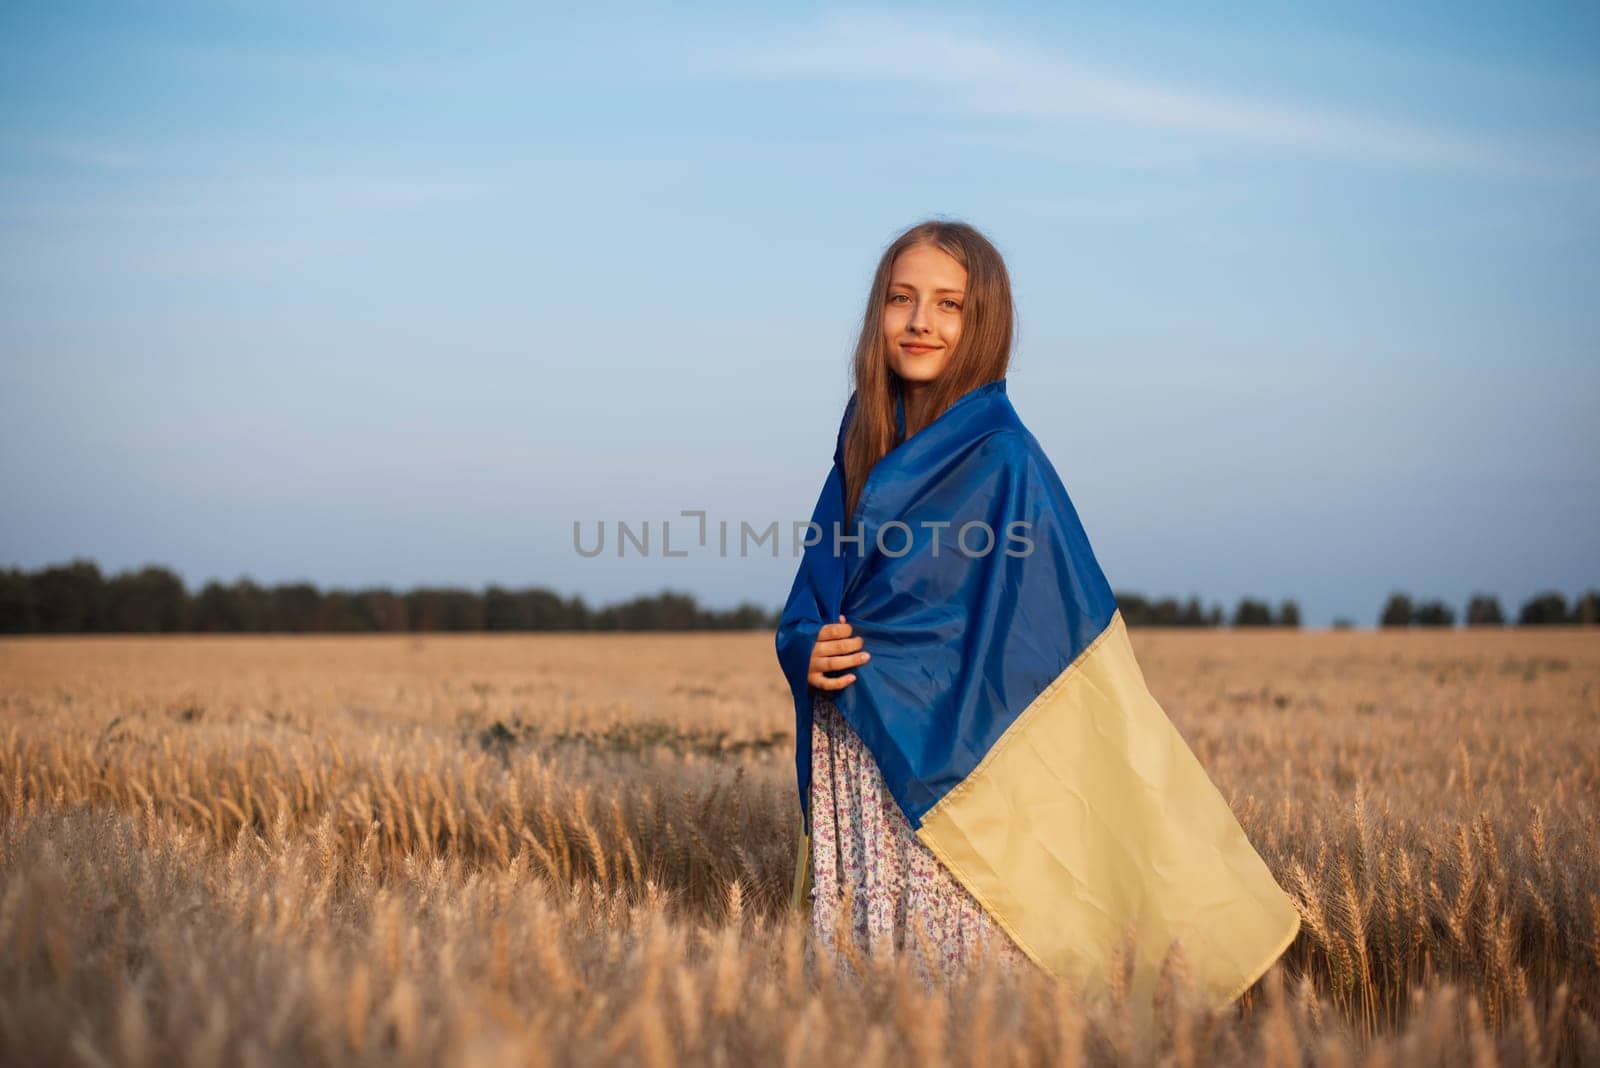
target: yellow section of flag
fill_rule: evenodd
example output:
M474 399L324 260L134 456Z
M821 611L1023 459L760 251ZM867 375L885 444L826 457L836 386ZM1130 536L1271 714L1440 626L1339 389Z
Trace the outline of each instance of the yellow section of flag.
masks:
M917 835L1038 964L1082 992L1108 989L1119 946L1132 925L1130 995L1148 1004L1165 952L1181 941L1188 974L1210 993L1219 1010L1238 998L1292 944L1300 925L1299 911L1250 844L1227 803L1146 686L1119 610L1102 633L1027 706L974 770L925 815Z

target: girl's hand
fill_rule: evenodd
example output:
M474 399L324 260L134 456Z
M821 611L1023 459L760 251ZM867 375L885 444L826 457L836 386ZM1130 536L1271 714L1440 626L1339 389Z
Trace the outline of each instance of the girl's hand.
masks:
M852 637L852 629L841 613L838 623L825 624L820 630L811 655L807 680L810 685L822 690L840 690L856 681L856 675L850 674L836 678L823 675L824 671L835 671L856 666L870 659L870 654L861 650L864 640L860 637Z

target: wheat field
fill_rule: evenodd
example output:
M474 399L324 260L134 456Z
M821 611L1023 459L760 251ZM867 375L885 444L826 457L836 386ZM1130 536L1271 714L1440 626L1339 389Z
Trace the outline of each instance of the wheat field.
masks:
M1590 627L1450 632L1133 631L1148 682L1303 915L1302 935L1252 992L1221 1014L1206 1013L1178 969L1163 975L1154 1028L1135 1028L1120 992L1084 997L1042 976L977 965L930 988L904 956L837 962L813 955L789 899L798 826L790 701L767 634L98 638L0 641L0 1063L101 1065L810 1063L845 1052L855 1068L892 1064L1575 1064L1600 1062L1600 636Z

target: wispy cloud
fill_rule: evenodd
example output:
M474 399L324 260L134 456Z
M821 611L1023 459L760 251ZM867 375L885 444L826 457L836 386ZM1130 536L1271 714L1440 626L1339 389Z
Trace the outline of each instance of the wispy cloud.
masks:
M1252 188L1244 183L1206 183L1203 187L1187 186L1162 186L1098 195L1060 195L1045 197L1018 197L1009 202L1012 209L1037 216L1089 222L1105 222L1146 221L1153 218L1180 218L1192 220L1214 214L1220 206L1247 203Z
M1076 122L1101 122L1400 166L1576 178L1600 175L1600 154L1592 143L1513 144L1436 126L1309 106L1290 101L1131 77L1029 44L907 24L907 19L867 9L829 12L800 33L787 32L782 41L756 41L706 57L706 69L725 75L752 78L796 77L895 84L947 93L950 104L977 118L1025 122L1044 132ZM893 57L915 57L915 62L888 63L885 42L892 42Z
M157 187L145 186L88 197L63 197L47 182L0 182L3 194L0 218L150 219L287 218L320 218L380 213L443 205L469 203L498 191L497 185L476 179L373 175L361 176L252 177L247 179L166 182Z
M1113 143L1100 139L1041 137L1037 129L979 129L931 130L930 137L949 144L1016 155L1037 157L1065 164L1081 164L1110 169L1170 174L1175 171L1192 172L1199 170L1205 153L1193 146L1145 139L1133 144L1128 137Z

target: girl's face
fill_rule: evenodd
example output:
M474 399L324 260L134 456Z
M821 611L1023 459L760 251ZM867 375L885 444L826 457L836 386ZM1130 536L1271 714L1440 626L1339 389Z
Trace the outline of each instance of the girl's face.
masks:
M961 332L967 272L950 254L930 245L917 245L900 252L892 265L890 283L882 317L882 329L888 365L913 391L936 380L946 367Z

